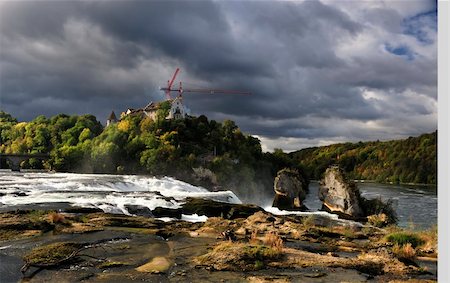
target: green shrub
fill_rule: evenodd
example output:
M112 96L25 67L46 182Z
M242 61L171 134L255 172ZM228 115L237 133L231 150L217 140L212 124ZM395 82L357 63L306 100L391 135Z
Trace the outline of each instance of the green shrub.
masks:
M390 242L396 244L400 246L406 245L406 244L410 243L413 248L415 248L418 246L423 244L424 242L420 237L412 233L402 232L396 232L398 233L394 233L387 235L386 239Z
M382 201L381 198L371 199L370 200L363 197L360 197L359 201L360 201L361 206L367 216L374 215L379 215L384 214L387 218L383 221L387 225L392 224L396 224L398 220L397 215L393 207L393 202L392 200L388 200L385 202Z

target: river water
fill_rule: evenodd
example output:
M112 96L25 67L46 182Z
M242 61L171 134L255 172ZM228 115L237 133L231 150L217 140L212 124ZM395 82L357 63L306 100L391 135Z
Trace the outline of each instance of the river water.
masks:
M240 199L232 191L210 192L203 188L194 186L168 177L160 178L144 176L126 175L106 175L55 173L15 172L0 170L0 212L24 206L33 206L45 203L67 203L78 206L99 208L106 212L130 214L127 207L132 206L148 207L151 211L158 206L172 208L178 208L186 197L201 197L231 203L241 203ZM437 223L437 194L436 187L427 187L388 185L372 183L357 183L362 195L367 198L392 199L399 218L399 226L406 227L413 222L418 229L429 228ZM313 181L310 185L310 191L304 203L313 213L324 214L326 212L317 212L321 207L321 203L318 199L318 183ZM184 219L193 221L199 219L204 221L204 217L195 217L186 215ZM283 214L284 213L268 208L271 212Z
M368 199L380 198L384 201L391 200L398 217L398 226L405 227L419 229L427 229L437 224L437 186L396 185L373 183L356 183L362 196ZM309 187L310 191L304 203L310 210L317 210L321 208L322 204L318 197L318 190L319 186L318 182L312 182Z

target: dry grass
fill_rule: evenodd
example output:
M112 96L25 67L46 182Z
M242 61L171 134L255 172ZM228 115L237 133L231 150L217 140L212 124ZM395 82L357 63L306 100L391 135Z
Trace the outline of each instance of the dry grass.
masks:
M304 227L305 230L309 230L311 228L315 226L315 217L314 215L310 215L302 219L302 223Z
M435 226L425 231L417 232L419 236L424 242L423 244L419 246L419 250L423 253L428 254L433 254L437 255L438 249L438 231L437 226Z
M397 258L401 259L414 260L416 256L416 250L413 248L411 243L406 243L408 244L400 245L396 244L392 247L392 251Z
M230 270L239 271L257 270L263 268L267 263L278 260L281 256L281 252L273 248L262 245L257 245L246 243L241 243L225 241L218 244L213 250L206 254L195 258L194 261L196 264L217 270Z
M369 215L367 218L369 224L374 226L377 227L384 227L388 225L389 223L387 215L383 213L381 213L379 214Z
M252 231L249 241L250 244L254 244L255 245L260 244L260 240L258 238L258 229L257 231L256 229Z
M60 224L64 224L66 223L66 219L64 215L61 214L56 212L51 212L48 214L48 218L51 223L55 224L60 223Z
M271 247L280 252L281 252L284 246L283 241L279 235L275 232L268 232L267 234L266 232L264 239L263 238L263 243L267 246Z

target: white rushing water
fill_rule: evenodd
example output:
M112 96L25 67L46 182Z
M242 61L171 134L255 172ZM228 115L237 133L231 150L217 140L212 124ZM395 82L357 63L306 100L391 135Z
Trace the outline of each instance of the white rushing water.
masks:
M231 203L241 203L238 197L231 191L210 192L204 188L191 185L187 183L167 177L160 178L130 175L111 175L56 173L15 173L3 170L0 174L0 208L11 207L23 205L64 202L78 207L101 208L104 212L130 214L126 206L130 205L144 207L152 210L157 207L178 208L186 197L198 197ZM205 217L196 215L182 217L189 221L206 221Z
M240 199L231 191L211 192L204 188L195 186L169 177L158 178L146 176L57 173L13 172L7 170L0 170L0 210L7 210L26 205L50 203L69 203L74 206L94 208L100 208L105 212L114 213L131 214L127 207L132 206L144 207L153 210L157 207L179 208L186 197L201 197L229 203L241 203ZM399 219L399 226L406 227L412 222L423 228L429 228L437 222L437 199L436 188L414 187L371 183L365 184L357 184L363 197L376 198L381 197L385 200L392 200ZM318 183L312 182L309 188L309 192L304 203L312 212L287 212L263 205L267 211L277 215L293 214L304 215L315 214L322 217L337 219L336 215L318 211L322 204L318 197ZM183 215L182 219L193 222L206 220L206 216L198 215ZM172 219L161 219L168 221Z

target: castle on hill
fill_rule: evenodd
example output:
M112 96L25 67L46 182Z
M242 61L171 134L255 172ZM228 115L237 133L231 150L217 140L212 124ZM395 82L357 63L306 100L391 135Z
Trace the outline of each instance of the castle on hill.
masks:
M121 113L120 117L123 118L129 115L139 115L143 117L148 117L154 120L156 120L157 111L160 109L163 102L151 102L144 107L136 109L129 108L124 112ZM169 100L171 107L167 116L166 115L166 119L183 119L187 117L187 112L186 108L183 104L181 95L177 97ZM115 114L113 110L106 121L106 126L119 121Z

